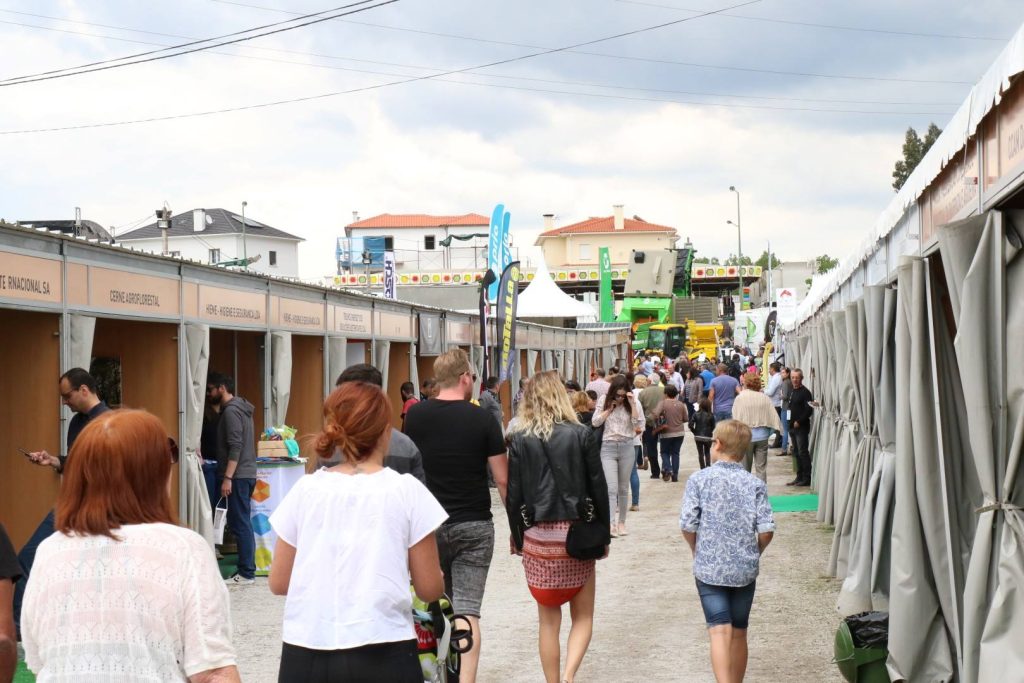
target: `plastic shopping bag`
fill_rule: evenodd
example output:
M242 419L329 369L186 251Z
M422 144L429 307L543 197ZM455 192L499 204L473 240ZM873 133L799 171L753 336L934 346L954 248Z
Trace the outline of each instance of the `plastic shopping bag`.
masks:
M228 508L228 503L226 497L221 497L214 509L213 532L213 540L215 544L222 544L226 525L226 519ZM223 502L223 507L220 506Z

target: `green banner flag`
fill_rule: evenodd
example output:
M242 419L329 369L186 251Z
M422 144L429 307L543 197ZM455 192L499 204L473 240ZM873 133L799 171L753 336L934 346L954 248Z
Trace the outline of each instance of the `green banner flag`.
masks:
M600 283L599 287L600 305L600 318L601 322L615 322L614 309L614 302L612 290L611 273L611 266L609 250L606 246L599 249L600 271Z

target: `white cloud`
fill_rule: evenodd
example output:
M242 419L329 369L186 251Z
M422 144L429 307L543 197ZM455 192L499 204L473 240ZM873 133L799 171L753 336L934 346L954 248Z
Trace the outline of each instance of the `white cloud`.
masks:
M742 191L745 252L758 256L770 238L776 251L787 260L844 253L856 247L890 198L889 177L906 124L922 117L846 117L635 102L626 103L439 84L423 84L235 114L55 134L0 136L6 162L0 168L0 216L10 219L67 217L80 205L88 218L115 226L139 219L167 199L178 212L200 206L238 209L244 199L253 218L307 238L301 250L303 276L316 277L333 271L334 240L356 209L364 217L382 212L485 213L500 200L512 211L516 243L531 245L546 211L558 214L560 224L611 212L612 203L625 203L627 214L675 226L704 254L724 256L735 249L735 232L724 220L736 217L732 183ZM1 90L0 131L198 111L345 89L386 78L211 55L197 55L147 65ZM460 55L457 43L443 43L444 58L428 53L439 41L344 26L335 30L359 39L323 48L331 27L259 44L424 63L479 63L478 46ZM119 55L146 48L60 34L3 28L6 76ZM789 96L956 101L949 88L811 81L786 86ZM192 32L208 33L257 23L269 18L193 1ZM893 69L902 76L952 72L964 57L959 50L914 61L912 49L902 47ZM694 71L675 68L666 87L740 90L723 73L700 73L704 83L686 82ZM833 44L819 35L817 49L876 61L849 71L870 71L880 57L862 54L856 39L842 36ZM518 72L542 76L588 63L577 57L524 64ZM71 1L44 10L87 21L117 21ZM650 67L593 60L590 80L602 80L604 65L620 74ZM610 33L595 17L593 27L577 27L572 35ZM685 49L663 40L661 53L686 58ZM218 7L208 29L197 16ZM769 42L761 25L757 38Z

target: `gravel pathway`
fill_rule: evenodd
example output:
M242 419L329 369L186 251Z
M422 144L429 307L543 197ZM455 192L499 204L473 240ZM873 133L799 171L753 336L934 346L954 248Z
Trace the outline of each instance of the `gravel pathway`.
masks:
M692 575L690 553L678 529L678 513L685 481L675 484L649 479L649 472L641 472L640 512L630 512L628 537L613 540L610 557L598 563L595 627L593 642L577 678L581 682L678 681L700 683L713 680L709 665L707 637ZM833 635L839 620L834 606L840 582L825 575L832 533L816 523L814 512L778 514L776 538L764 556L751 619L748 681L824 682L843 681L831 661ZM483 650L479 680L484 683L543 681L536 649L536 608L526 586L520 559L507 553L507 522L495 495L496 550L483 607ZM275 682L279 657L283 599L271 595L263 578L253 587L231 589L235 640L244 682ZM783 483L792 477L788 459L772 455L769 464L769 490L772 495L788 493ZM689 437L681 454L686 476L696 468L696 452ZM563 651L569 623L567 608L563 626Z

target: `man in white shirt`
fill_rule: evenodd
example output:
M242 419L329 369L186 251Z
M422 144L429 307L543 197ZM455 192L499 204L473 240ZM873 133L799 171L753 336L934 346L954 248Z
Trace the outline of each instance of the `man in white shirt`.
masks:
M605 378L605 369L598 368L595 372L596 377L586 385L585 390L588 391L595 391L599 397L607 394L610 383Z
M767 384L763 391L771 400L776 413L782 418L782 387L783 381L781 373L781 363L774 362L769 365L769 379ZM780 440L782 436L777 434L776 439ZM773 447L781 446L781 441L777 441L778 445Z

